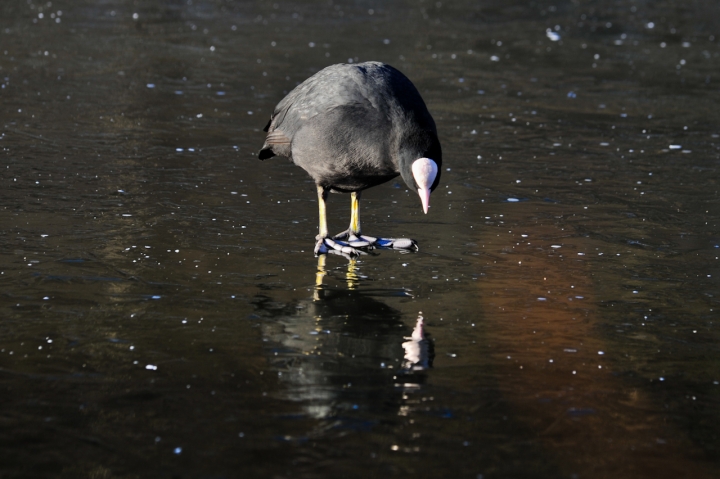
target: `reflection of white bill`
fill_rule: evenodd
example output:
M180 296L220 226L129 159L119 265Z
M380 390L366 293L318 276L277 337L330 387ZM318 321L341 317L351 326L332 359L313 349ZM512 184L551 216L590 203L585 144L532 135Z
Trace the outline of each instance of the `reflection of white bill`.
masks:
M423 370L428 369L431 365L431 358L430 343L424 330L424 321L422 316L420 315L417 320L416 324L410 337L406 337L407 341L401 344L405 352L404 357L406 361L404 367L409 370Z

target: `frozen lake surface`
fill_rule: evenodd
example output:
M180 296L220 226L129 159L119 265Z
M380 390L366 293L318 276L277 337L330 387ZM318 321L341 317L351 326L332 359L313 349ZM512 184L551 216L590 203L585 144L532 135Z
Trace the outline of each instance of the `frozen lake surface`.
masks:
M720 174L720 11L713 1L408 2L333 1L281 2L80 0L12 1L0 4L0 474L4 478L223 478L246 477L289 478L714 478L720 476ZM271 109L295 85L330 63L386 61L405 73L418 87L437 123L444 154L442 181L425 216L417 196L398 179L363 193L363 226L367 232L418 240L418 253L378 251L353 261L312 255L318 220L315 187L306 173L282 158L256 160ZM348 196L330 195L330 232L347 227Z

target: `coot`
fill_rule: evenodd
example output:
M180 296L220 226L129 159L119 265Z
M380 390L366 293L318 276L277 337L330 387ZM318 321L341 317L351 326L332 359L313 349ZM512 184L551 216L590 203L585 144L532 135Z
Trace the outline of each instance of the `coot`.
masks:
M401 176L409 188L419 194L424 212L427 213L430 193L439 184L442 155L434 121L416 88L406 76L392 66L378 62L366 62L355 64L336 64L323 69L292 90L276 107L264 130L268 133L258 158L263 160L277 155L287 157L311 176L317 185L319 208L319 234L316 238L315 254L337 252L349 255L358 254L360 248L379 247L417 250L417 243L410 239L381 238L360 234L359 204L362 191ZM325 201L329 192L351 194L351 220L348 230L334 236L328 236Z

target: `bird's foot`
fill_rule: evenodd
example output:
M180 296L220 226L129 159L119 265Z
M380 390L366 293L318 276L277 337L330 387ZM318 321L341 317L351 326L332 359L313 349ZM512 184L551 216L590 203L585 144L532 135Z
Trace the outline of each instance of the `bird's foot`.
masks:
M315 255L326 254L338 254L350 258L361 255L365 255L368 253L359 248L367 248L371 243L360 241L344 241L340 239L320 236L316 236L316 244L314 250Z
M340 254L344 256L355 256L367 254L366 250L370 250L376 248L402 250L408 252L418 250L418 246L415 240L407 238L382 238L365 235L358 235L347 230L333 237L316 237L315 255L328 253L335 254Z
M359 234L346 230L333 237L333 240L347 242L348 245L357 248L374 248L393 249L409 251L418 251L418 246L415 240L408 238L382 238Z

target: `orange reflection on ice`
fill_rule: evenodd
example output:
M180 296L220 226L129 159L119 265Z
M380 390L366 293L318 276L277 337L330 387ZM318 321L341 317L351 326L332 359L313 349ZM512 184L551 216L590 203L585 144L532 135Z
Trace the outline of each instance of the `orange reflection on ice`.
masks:
M570 235L553 226L537 226L524 238L518 234L498 236L496 230L486 227L478 241L489 255L487 273L477 284L489 342L495 355L501 392L514 414L513 420L536 435L539 446L547 450L550 459L569 474L579 471L592 472L592 477L609 477L621 473L622 477L713 477L696 458L701 452L667 418L662 404L655 401L648 391L630 387L613 369L612 344L608 343L600 326L602 312L594 295L596 284L602 277L579 252L595 250L590 238Z

